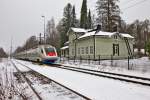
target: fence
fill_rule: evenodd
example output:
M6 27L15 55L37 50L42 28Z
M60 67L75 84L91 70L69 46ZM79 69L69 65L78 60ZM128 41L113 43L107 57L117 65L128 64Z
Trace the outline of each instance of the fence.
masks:
M65 57L59 58L61 59L61 63L66 63L80 65L88 65L92 66L95 65L108 66L113 67L124 68L128 70L134 70L144 72L150 72L150 60L147 58L149 57L137 58L134 57L132 59L130 56L126 57L122 57L118 58L114 56L110 55L106 55L100 56L102 55L97 56L97 59L93 59L92 57L94 57L89 55L85 60L85 58L81 56L77 58L75 57L67 57L63 58ZM107 59L103 59L106 57L107 57Z

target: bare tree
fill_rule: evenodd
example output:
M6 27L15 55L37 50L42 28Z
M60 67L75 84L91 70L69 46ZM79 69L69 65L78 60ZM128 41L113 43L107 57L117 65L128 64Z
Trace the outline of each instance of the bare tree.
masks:
M52 19L48 21L46 29L47 35L47 40L46 38L47 43L57 48L58 50L60 47L60 36L56 28L54 19L52 17Z

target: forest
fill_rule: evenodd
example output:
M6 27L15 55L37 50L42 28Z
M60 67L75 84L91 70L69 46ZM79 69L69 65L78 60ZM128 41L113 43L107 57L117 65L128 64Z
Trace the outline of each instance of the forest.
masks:
M89 9L87 6L87 0L83 0L81 9L80 13L80 17L81 18L77 19L76 12L76 7L70 3L67 4L64 8L63 14L62 18L56 26L55 22L55 18L51 18L51 20L48 20L46 26L46 44L49 44L55 46L57 49L59 53L60 49L60 48L64 46L64 43L68 41L67 33L71 26L72 27L82 28L89 29L93 29L97 27L97 25L101 25L102 27L102 31L113 32L114 32L114 27L118 26L117 27L117 31L122 33L126 33L130 34L135 37L135 43L134 48L137 48L139 52L141 49L145 49L145 55L146 53L146 52L150 52L150 20L146 19L142 20L142 21L137 19L135 20L131 23L126 23L122 17L120 16L122 12L121 13L120 8L118 4L119 0L97 0L96 4L95 5L96 13L91 13L90 7ZM40 43L44 43L44 41L42 37L40 38L35 36L31 36L29 39L28 38L24 44L25 45L20 46L16 49L14 53L18 53L19 52L33 47L34 46L38 45Z

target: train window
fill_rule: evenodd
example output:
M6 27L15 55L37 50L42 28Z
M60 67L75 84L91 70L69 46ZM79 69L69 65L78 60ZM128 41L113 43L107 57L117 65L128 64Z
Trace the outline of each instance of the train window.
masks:
M53 52L55 52L54 48L45 48L46 53Z

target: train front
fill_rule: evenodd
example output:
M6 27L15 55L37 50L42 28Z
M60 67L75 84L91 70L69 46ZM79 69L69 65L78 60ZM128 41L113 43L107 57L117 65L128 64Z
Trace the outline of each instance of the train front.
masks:
M53 47L51 47L47 46L49 47L44 47L45 55L45 56L42 62L48 64L52 64L56 62L58 60L58 56L55 48Z

